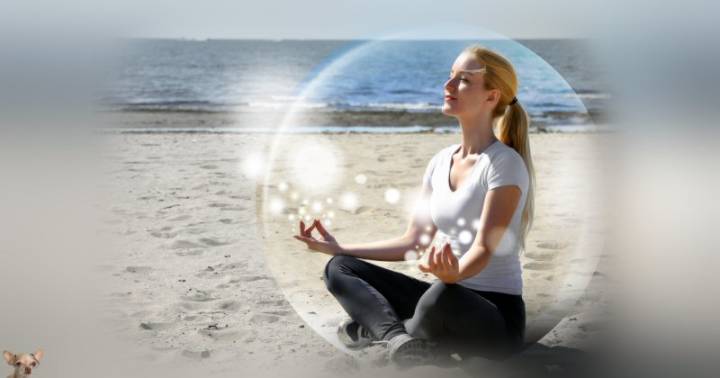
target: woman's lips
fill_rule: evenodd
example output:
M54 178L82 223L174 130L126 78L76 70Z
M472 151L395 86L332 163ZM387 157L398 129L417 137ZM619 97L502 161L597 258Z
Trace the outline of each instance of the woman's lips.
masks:
M456 100L456 98L451 96L445 96L445 100L448 101L452 100Z

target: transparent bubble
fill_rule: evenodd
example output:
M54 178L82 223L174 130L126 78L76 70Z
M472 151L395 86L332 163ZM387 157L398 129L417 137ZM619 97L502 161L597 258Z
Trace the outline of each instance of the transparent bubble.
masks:
M307 107L308 101L314 101L338 88L348 79L353 83L352 88L372 87L377 77L385 74L385 69L402 70L406 66L384 67L378 65L380 56L397 57L397 63L405 64L404 57L430 53L419 50L410 42L377 40L346 45L313 72L314 76L306 79L297 97L297 104L288 111L278 127L269 156L247 165L254 168L264 163L264 185L257 198L263 205L257 214L267 263L287 299L301 317L317 332L339 348L346 350L337 340L333 327L328 327L327 318L342 314L342 308L328 297L326 288L317 278L327 261L328 256L288 253L286 231L287 223L274 221L271 199L278 194L295 209L299 196L322 198L332 195L340 208L354 213L337 212L334 223L343 217L349 235L356 231L371 236L377 235L379 225L353 216L360 205L360 195L385 195L382 191L375 193L366 185L357 193L347 192L358 186L357 175L343 171L343 167L352 166L343 163L351 147L332 138L317 135L300 137L293 133L305 126L297 121L316 112L316 108ZM496 34L472 28L478 42L500 51L516 54L521 87L518 98L527 111L533 103L547 102L547 95L538 92L528 83L538 79L553 88L553 97L562 103L559 107L584 109L582 102L569 85L549 64L523 45ZM539 313L529 313L528 324L535 324L536 319L564 314L566 303L574 304L582 294L597 263L595 244L579 244L562 252L563 261L578 261L565 270L559 269L555 276L559 289L547 299L533 298L547 303ZM543 192L552 194L536 198L536 213L543 216L545 230L535 233L535 238L542 237L547 229L565 227L565 222L552 220L553 214L567 213L566 218L573 218L573 225L586 223L585 213L573 207L570 195L590 193L576 189L582 169L564 169L565 153L552 160L553 168L565 174L548 177L541 173ZM436 72L446 72L440 77L427 79L437 82L438 98L442 98L442 85L455 55L472 42L465 40L439 41L432 53L447 55L448 65L423 69L430 77ZM313 148L317 141L321 151L312 155L329 170L307 168L313 167L301 153L288 155L288 151ZM383 177L395 177L389 171L401 168L388 164L372 166ZM373 151L364 152L353 149L353 159L374 161ZM465 240L462 233L449 240L454 253L462 250L460 240ZM466 219L464 224L455 224L460 229L471 223L474 231L480 228L480 219ZM577 228L569 235L579 240L588 235L584 228ZM533 327L548 331L554 324L547 327L528 326L528 335L534 332ZM537 240L530 239L528 248L537 251ZM432 151L414 152L416 156L431 156ZM390 179L384 184L400 187L400 182ZM287 182L287 189L272 185L278 181ZM409 191L403 186L402 199L407 201ZM318 197L313 191L333 190ZM308 215L299 211L296 217L309 219ZM415 148L399 141L398 147ZM327 212L326 223L333 217ZM284 192L290 188L294 190L288 195ZM479 36L493 36L486 40ZM298 250L305 248L298 244Z
M285 182L280 182L278 185L278 190L281 192L285 192L288 188L288 184Z
M461 227L465 226L466 222L464 218L460 217L459 219L458 217L457 224L460 228Z

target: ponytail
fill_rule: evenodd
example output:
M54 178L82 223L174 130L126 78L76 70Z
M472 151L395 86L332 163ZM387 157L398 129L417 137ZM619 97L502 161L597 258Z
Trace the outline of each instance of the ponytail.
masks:
M522 213L521 224L521 234L519 238L523 251L525 248L527 235L533 223L534 211L534 200L535 174L531 155L528 132L530 118L522 106L516 99L519 85L517 76L511 62L500 54L479 44L475 44L464 49L465 53L472 54L485 69L484 82L486 89L498 89L501 95L492 115L493 120L497 119L495 135L499 140L516 151L522 158L528 171L529 180L525 205Z
M526 198L525 206L522 213L521 224L521 230L522 234L520 238L523 251L525 248L525 243L527 234L532 226L534 214L534 197L535 177L530 148L528 131L529 125L529 117L524 109L518 101L513 104L509 104L505 105L505 112L498 122L496 130L496 137L502 142L515 150L522 158L528 170L529 183Z

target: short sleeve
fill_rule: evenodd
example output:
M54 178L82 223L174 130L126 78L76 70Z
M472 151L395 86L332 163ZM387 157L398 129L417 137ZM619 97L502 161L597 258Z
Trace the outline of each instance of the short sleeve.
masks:
M422 183L423 187L428 187L432 189L432 175L434 171L435 165L437 158L438 154L435 154L430 160L426 167L422 180Z
M487 175L487 189L488 191L501 186L514 185L518 186L523 193L526 193L529 183L529 175L525 164L521 156L514 150L507 150L507 152L500 154L492 159L490 163Z

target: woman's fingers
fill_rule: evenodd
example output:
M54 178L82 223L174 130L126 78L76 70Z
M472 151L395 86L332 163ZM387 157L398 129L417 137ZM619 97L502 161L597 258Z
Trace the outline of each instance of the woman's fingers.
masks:
M434 271L435 269L435 246L432 246L432 247L428 255L428 267L430 271Z
M311 234L312 230L315 226L315 224L311 225L309 228L305 229L305 224L301 219L300 222L300 233L301 235L311 237Z
M448 270L450 267L451 266L450 261L447 245L446 246L443 250L441 255L441 259L443 266L445 270Z
M318 219L315 219L312 227L317 227L318 230L322 236L326 238L330 236L330 235Z
M443 245L443 249L437 250L434 257L435 261L435 265L438 270L444 270L443 257L443 255L445 247Z

